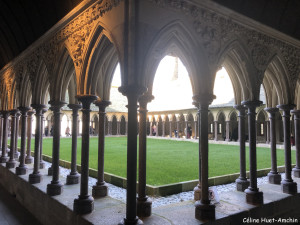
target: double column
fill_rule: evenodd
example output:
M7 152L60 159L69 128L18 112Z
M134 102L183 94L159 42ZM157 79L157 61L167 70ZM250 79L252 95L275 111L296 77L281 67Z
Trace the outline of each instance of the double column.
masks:
M257 169L256 148L256 108L262 104L262 102L257 100L252 100L254 101L243 101L242 103L247 109L248 107L248 122L249 144L249 151L250 173L250 186L245 190L246 196L246 201L247 203L256 205L259 204L263 204L263 192L260 192L258 188L257 187Z
M280 112L278 108L265 108L265 111L269 113L269 127L268 131L270 139L271 157L271 170L268 174L269 183L274 184L280 184L281 180L281 175L278 173L277 168L277 162L276 143L276 113ZM267 140L269 140L268 137Z
M294 177L300 178L300 110L292 110L291 113L294 114L294 118L295 136L296 154L296 165L294 169L293 167L293 173Z
M27 113L28 116L27 121L28 125L27 130L27 149L26 153L25 164L31 164L33 161L33 157L31 155L31 144L32 128L32 115L34 114L34 110L33 112L32 110Z
M291 110L296 106L292 104L289 104L285 105L279 105L276 107L283 111L282 119L283 121L284 137L284 141L285 161L285 179L281 181L281 187L283 192L285 193L292 194L296 194L297 192L297 183L293 181L291 174L292 169L291 166L291 149L290 136L291 132L290 125L290 110Z
M40 136L42 135L41 128L41 124L42 110L47 107L46 106L41 104L32 104L31 107L35 109L36 123L35 138L34 157L34 165L33 174L32 172L29 176L29 183L33 184L38 183L40 183L42 179L42 175L41 175L39 170L40 168Z
M17 159L19 158L20 153L18 151L18 144L19 128L19 122L21 114L18 109L18 113L17 111L16 116L15 133L15 145L14 158Z
M3 128L2 137L3 135L2 142L2 153L0 159L0 163L6 163L8 161L9 157L7 155L7 147L8 131L8 123L9 111L2 111Z
M27 173L27 167L25 164L25 158L26 144L26 140L27 122L27 112L31 109L28 107L19 107L18 109L20 110L21 114L21 124L22 122L21 139L20 157L19 159L20 163L18 167L16 167L16 174L19 175L23 175Z
M139 98L146 90L146 88L138 86L121 86L119 89L120 92L127 97L128 101L128 123L127 146L127 183L126 206L126 218L119 224L136 224L141 223L137 216L137 208L136 191L137 157L137 102Z
M45 162L43 160L43 154L42 156L43 150L43 139L44 123L44 113L47 112L47 109L43 109L42 111L41 122L41 128L40 143L40 169L46 168L45 167Z
M82 104L82 136L81 159L81 174L80 191L80 195L74 200L73 209L75 213L80 214L84 214L92 212L94 208L94 198L89 195L88 192L89 167L89 154L90 124L90 114L91 110L90 107L91 103L97 100L97 96L91 95L81 95L76 97Z
M47 185L47 194L51 196L58 195L62 193L63 189L63 185L59 180L59 163L60 143L61 122L61 108L66 104L65 102L55 101L50 101L49 104L51 105L50 109L52 110L54 115L53 134L53 139L52 160L52 179L51 183Z
M95 102L95 105L99 107L99 123L98 144L98 180L96 184L97 185L94 185L92 190L92 194L94 198L98 198L107 196L108 192L108 187L105 182L104 179L104 160L105 140L105 110L107 106L111 104L109 101L103 101L99 100Z
M82 106L79 104L69 104L68 107L73 110L72 111L72 144L71 163L71 170L69 175L67 175L66 184L78 184L80 175L79 174L77 171L77 146L78 126L78 119L79 113L78 115L79 108L80 110Z
M201 200L195 203L195 218L200 220L207 219L211 219L215 218L215 205L211 204L209 197L208 173L208 113L209 112L208 107L216 96L209 94L205 95L203 94L192 97L195 103L193 104L197 106L198 110L199 126L198 125L199 133L199 175L201 186Z
M140 217L148 217L151 215L152 207L152 203L148 198L146 195L146 163L147 147L146 143L147 139L147 127L146 123L147 117L147 104L154 99L154 96L150 95L143 95L143 96L139 98L139 116L140 120L139 121L139 166L138 187L137 210L137 215Z
M17 116L18 110L16 109L14 109L10 111L11 117L11 131L10 148L10 156L9 161L6 162L6 168L15 168L16 163L15 159L16 143L16 130Z
M236 185L237 191L239 191L243 192L249 185L249 181L247 180L246 173L246 154L245 135L245 114L246 108L242 105L237 105L233 107L238 110L239 113L238 118L239 116L238 133L239 131L238 135L240 148L240 174L239 178L236 179Z

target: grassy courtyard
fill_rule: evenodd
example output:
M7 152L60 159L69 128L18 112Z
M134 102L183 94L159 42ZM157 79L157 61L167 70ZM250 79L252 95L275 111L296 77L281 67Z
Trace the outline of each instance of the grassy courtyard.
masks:
M182 141L155 139L150 139L147 139L147 183L151 185L160 185L191 180L198 179L198 143ZM209 144L209 177L217 176L239 172L239 146L233 146L217 144ZM119 176L126 177L126 137L105 137L105 171ZM271 168L270 155L270 149L266 148L257 148L257 165L258 169ZM90 167L97 170L97 156L98 140L95 136L90 139ZM60 158L64 160L70 161L71 157L71 138L61 138L61 149ZM47 138L43 140L43 153L52 157L52 138ZM284 150L277 150L278 165L284 165ZM80 164L81 139L78 137L78 154L77 163ZM247 148L247 170L249 170L249 153ZM292 151L292 160L295 164L295 151Z

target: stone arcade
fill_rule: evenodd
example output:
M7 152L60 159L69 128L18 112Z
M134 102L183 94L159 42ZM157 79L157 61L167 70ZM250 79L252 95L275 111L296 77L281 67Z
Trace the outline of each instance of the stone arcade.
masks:
M240 149L240 177L236 180L238 193L244 199L242 203L248 209L239 211L244 217L263 217L284 216L288 218L299 206L298 186L300 173L300 41L296 34L281 32L256 21L209 0L86 0L70 8L48 31L16 54L16 46L9 52L1 42L1 58L3 66L0 72L0 142L2 151L0 161L1 185L6 186L43 224L87 224L90 217L96 218L97 224L168 224L170 219L182 224L196 224L208 220L229 224L236 220L231 214L225 215L209 199L208 166L208 138L231 140L230 131L234 125L237 130ZM159 119L157 136L171 135L175 126L181 129L188 125L188 121L193 122L193 136L199 140L199 184L195 189L195 202L186 207L170 207L169 219L157 209L152 216L152 206L145 193L146 183L146 136L154 118ZM126 206L106 196L108 191L104 179L104 146L105 125L109 133L113 132L112 123L105 123L105 111L110 103L109 95L113 73L118 62L120 63L122 84L119 90L128 100L128 113L118 115L116 134L126 134L128 139L127 150L127 187ZM155 73L161 59L167 55L174 55L180 58L186 67L191 80L193 95L192 101L196 108L193 112L171 113L159 118L155 112L149 112L152 117L147 117L147 105L153 98L152 89ZM67 106L72 112L72 169L66 185L60 180L59 171L61 109ZM209 112L209 107L214 99L213 88L216 73L221 67L225 67L232 81L235 98L235 110ZM258 141L270 142L272 169L269 174L270 189L276 189L283 203L273 198L268 189L261 190L257 184L256 146L259 136L266 138ZM91 118L91 107L94 103L98 109L97 133L99 138L98 180L91 193L88 188L89 176L89 154L90 122L96 118ZM48 118L47 109L53 116L53 140L52 165L46 174L41 158L42 150L43 120ZM278 175L276 161L276 141L283 141L285 154L285 177L282 181ZM78 133L78 114L79 110L82 123L82 147L80 180L76 167L76 137ZM245 150L246 132L248 137L250 153L250 176L248 181L245 171ZM34 152L34 162L30 153L31 124L33 115L36 121ZM296 167L292 169L290 134L295 136L297 158ZM19 116L21 121L21 144L19 163L15 158ZM67 196L72 204L60 211L64 207L57 206L59 196ZM261 85L265 88L266 98L265 112L261 107L262 103L259 98ZM137 152L139 148L139 186L137 189ZM9 156L7 150L10 120L11 142ZM263 114L263 129L259 129L259 111ZM69 190L77 187L78 193L70 197ZM288 212L280 210L287 205L291 207ZM55 209L56 217L49 211L50 207ZM102 205L112 204L111 209ZM139 132L139 146L136 144ZM45 202L39 201L42 195ZM69 97L66 103L66 91ZM32 173L27 173L30 166ZM259 212L252 211L257 207Z

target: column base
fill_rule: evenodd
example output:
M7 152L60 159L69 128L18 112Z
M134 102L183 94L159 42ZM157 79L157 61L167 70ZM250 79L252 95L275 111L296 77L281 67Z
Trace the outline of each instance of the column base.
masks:
M52 176L53 175L53 171L52 166L48 168L48 176Z
M33 174L29 174L29 183L31 184L40 183L42 180L42 175L39 173L31 173Z
M249 186L250 182L245 178L246 179L237 178L235 182L236 184L236 190L242 192L244 192Z
M281 175L277 173L278 174L274 173L270 173L272 172L268 173L268 179L270 184L280 184L281 182Z
M42 161L40 163L40 167L38 168L43 169L44 169L46 164L44 163L46 162Z
M300 168L294 168L292 169L294 177L300 178Z
M55 183L52 183L51 181L51 183L47 185L47 194L51 196L60 195L63 191L63 184L59 182Z
M201 186L200 188L198 184L194 189L193 192L194 190L194 199L195 201L199 201L201 198Z
M19 158L20 154L18 151L14 153L14 158L17 159Z
M297 183L292 180L290 181L284 180L282 181L281 182L281 188L283 192L283 193L292 194L292 195L297 194Z
M147 197L145 198L141 200L140 201L138 197L137 200L137 216L143 218L143 217L147 217L151 216L152 212L152 203L151 201L147 199Z
M255 205L259 205L263 204L263 192L258 191L258 188L257 191L252 190L248 188L248 189L245 190L246 196L246 202L249 204Z
M139 225L144 224L142 220L138 219L138 218L137 216L135 220L129 220L125 218L118 223L118 225Z
M97 184L92 187L92 196L95 198L99 198L104 197L108 195L108 187L105 183L104 181L104 184L100 185Z
M74 184L78 184L80 179L80 177L79 173L75 173L77 174L71 174L67 175L66 184L69 185Z
M25 164L29 164L33 163L33 157L29 156L31 157L26 157L25 160Z
M230 142L232 140L228 139L225 139L226 142Z
M14 160L10 161L12 160L6 162L6 168L12 169L10 168L15 168L16 164L16 161Z
M0 163L6 163L9 159L9 157L5 156L1 156L0 159Z
M79 198L78 198L74 200L73 209L74 213L79 214L84 214L91 213L94 209L94 199L90 196L85 197L87 198L80 198L80 195Z
M26 166L22 166L24 167L16 167L16 175L25 175L27 173L28 169Z
M199 220L202 220L215 219L215 205L209 204L204 204L199 201L195 203L195 218Z

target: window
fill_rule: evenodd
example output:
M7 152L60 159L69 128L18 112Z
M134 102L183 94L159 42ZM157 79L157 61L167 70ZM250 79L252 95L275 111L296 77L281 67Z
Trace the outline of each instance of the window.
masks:
M219 124L218 129L219 127L218 132L220 135L222 132L222 124Z
M264 123L260 123L260 134L261 136L264 135Z

